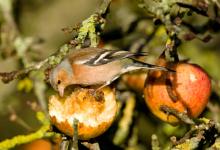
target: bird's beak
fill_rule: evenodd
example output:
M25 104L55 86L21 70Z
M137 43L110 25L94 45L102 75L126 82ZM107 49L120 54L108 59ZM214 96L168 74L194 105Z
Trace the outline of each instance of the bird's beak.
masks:
M61 86L59 86L58 89L59 94L62 98L64 95L64 91L65 87Z

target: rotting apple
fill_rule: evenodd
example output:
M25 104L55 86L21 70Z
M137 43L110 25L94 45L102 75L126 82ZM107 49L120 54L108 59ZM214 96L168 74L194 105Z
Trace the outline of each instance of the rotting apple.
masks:
M94 89L89 89L83 88L73 91L70 95L66 95L63 97L57 96L59 95L54 95L49 98L49 113L51 120L52 124L54 124L59 130L67 135L72 136L74 132L73 125L74 119L78 119L78 138L82 140L86 140L97 137L106 131L111 125L115 118L117 111L117 106L115 94L114 90L108 87L106 87L97 91Z

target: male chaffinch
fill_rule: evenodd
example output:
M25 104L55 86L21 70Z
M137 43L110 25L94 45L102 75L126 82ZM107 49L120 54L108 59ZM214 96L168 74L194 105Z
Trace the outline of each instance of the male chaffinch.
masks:
M49 75L50 82L53 88L59 92L60 96L64 96L64 90L67 86L72 85L82 85L84 86L99 85L103 87L110 84L115 80L125 73L136 70L145 69L155 69L167 71L172 71L167 68L138 61L134 59L134 56L145 56L147 53L133 53L128 51L118 50L109 50L98 48L85 48L77 50L73 50L62 62L52 69Z

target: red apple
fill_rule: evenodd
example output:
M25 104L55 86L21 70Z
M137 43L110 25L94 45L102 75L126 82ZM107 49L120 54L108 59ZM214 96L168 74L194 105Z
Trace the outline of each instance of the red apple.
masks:
M160 60L159 63L164 66L169 66L177 73L170 73L162 71L150 71L148 76L144 90L145 101L153 114L162 120L171 123L178 123L179 119L172 115L167 114L161 110L161 106L166 106L176 110L179 112L187 112L188 116L192 118L195 118L199 116L206 106L208 102L211 91L211 83L210 79L208 75L200 66L193 64L183 62L175 63L167 63L166 64L164 60Z

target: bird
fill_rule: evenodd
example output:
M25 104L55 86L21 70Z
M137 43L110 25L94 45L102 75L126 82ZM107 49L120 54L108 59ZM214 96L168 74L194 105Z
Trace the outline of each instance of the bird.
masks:
M61 97L63 97L65 88L68 86L73 85L90 86L97 85L101 88L106 86L110 84L117 79L122 75L129 72L142 69L154 69L168 71L173 71L168 68L147 63L139 61L134 57L139 56L145 56L148 54L145 52L140 53L135 53L123 50L111 50L100 48L93 48L89 47L89 48L74 49L56 66L50 71L49 75L49 79L50 83L54 89L58 92Z

